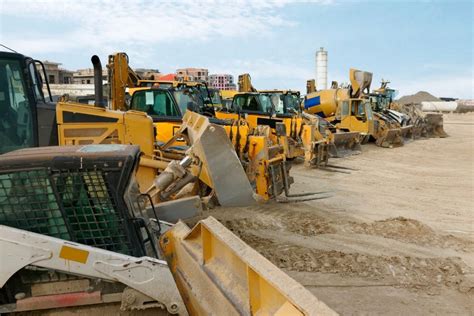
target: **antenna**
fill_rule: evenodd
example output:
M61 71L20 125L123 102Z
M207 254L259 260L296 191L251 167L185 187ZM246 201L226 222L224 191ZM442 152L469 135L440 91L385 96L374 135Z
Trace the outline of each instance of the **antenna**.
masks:
M19 53L18 52L0 43L0 47L1 46L15 53Z

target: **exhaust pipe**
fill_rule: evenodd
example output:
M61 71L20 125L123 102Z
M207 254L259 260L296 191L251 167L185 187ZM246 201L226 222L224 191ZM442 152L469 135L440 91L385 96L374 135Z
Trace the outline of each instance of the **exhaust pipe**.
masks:
M94 73L94 84L95 102L95 106L104 108L107 106L106 105L103 99L102 73L102 67L100 59L97 55L93 55L91 59L92 65L93 63Z

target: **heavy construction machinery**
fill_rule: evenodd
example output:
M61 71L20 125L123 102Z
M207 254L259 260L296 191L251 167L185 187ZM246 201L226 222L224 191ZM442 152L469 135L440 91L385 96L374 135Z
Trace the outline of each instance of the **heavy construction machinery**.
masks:
M388 119L380 113L373 112L368 96L372 79L372 73L367 72L354 69L350 69L350 80L351 84L349 88L340 88L335 85L329 89L325 90L313 91L307 94L304 101L304 108L305 112L318 115L326 119L339 129L349 131L356 131L361 133L362 143L366 142L370 139L374 139L377 145L383 147L395 147L403 145L402 131L399 127L393 126L392 121Z
M296 137L297 129L296 123L291 116L287 119L282 117L276 118L276 110L274 105L270 96L264 93L260 93L253 87L249 73L240 75L239 74L238 85L239 92L234 95L230 111L221 111L216 113L217 117L224 119L244 119L250 127L255 130L260 130L267 129L269 137L274 144L278 144L282 146L287 159L292 159L305 156L305 148L300 137ZM308 155L308 164L313 163L315 166L327 164L328 157L326 145L324 141L314 142L313 152Z
M136 87L132 85L140 80L133 80L136 76L128 65L128 59L124 52L109 56L109 75L131 73L128 77L133 79L126 81L130 86L124 85L120 86L120 92L110 92L119 98L123 96L126 87L132 94L129 110L146 112L153 119L156 131L156 140L160 143L157 150L161 152L171 150L175 155L184 152L187 145L191 144L188 137L179 133L182 127L181 120L188 116L193 123L200 120L190 118L196 116L193 112L199 113L207 117L209 121L222 127L231 141L250 182L258 197L264 200L276 199L281 202L292 202L320 198L311 193L307 193L294 195L288 192L293 180L289 174L290 167L286 162L282 146L269 142L267 133L250 129L247 123L241 119L227 120L216 119L214 107L208 91L208 103L203 97L203 91L207 90L207 85L198 82L180 81L164 81L156 80L152 87ZM117 82L116 77L111 77L110 82ZM286 197L278 198L283 192ZM203 137L198 139L204 141Z
M118 145L86 145L78 146L30 148L11 152L0 156L0 251L2 258L0 269L0 313L15 313L41 315L99 314L208 315L330 315L336 314L307 290L243 242L212 217L202 220L191 230L182 221L173 226L163 221L171 215L161 212L138 187L136 172L140 164L141 151L138 146ZM158 182L166 180L167 174L160 174Z
M250 130L246 122L239 120L221 120L211 117L210 121L223 127L238 156L256 193L264 200L274 199L285 201L292 196L289 191L292 180L289 174L289 167L286 163L281 147L269 144L267 134ZM174 148L178 145L187 145L188 139L179 136L174 130L178 130L182 123L181 116L184 110L184 117L191 116L194 111L201 111L204 105L200 90L194 85L187 86L183 82L180 87L164 89L160 87L155 87L147 89L136 90L132 96L131 109L145 111L153 118L158 130L170 131L166 133L157 133L157 139L161 144L160 149ZM212 116L212 111L206 110L205 115ZM286 198L277 198L281 193L285 193ZM177 105L183 102L188 105L184 107ZM149 97L150 103L146 103L147 95L153 95ZM156 110L166 108L166 111ZM172 107L174 112L168 111Z
M313 153L319 153L320 150L312 148L312 146L319 146L323 141L328 149L328 157L340 158L361 153L361 148L358 132L344 132L337 130L337 128L324 119L318 116L303 112L301 105L301 97L299 91L283 90L260 90L260 92L270 96L275 107L276 117L282 117L287 126L287 130L291 130L291 123L288 127L288 123L294 120L296 129L292 137L301 138L305 149L305 154L312 156L305 158L310 161L318 156ZM296 131L299 132L297 136Z
M342 152L337 150L332 132L323 126L321 120L312 115L302 115L299 104L300 92L288 90L270 90L258 91L252 86L250 74L241 74L239 78L239 92L234 97L231 111L216 113L219 118L230 118L243 115L251 127L255 129L259 126L269 126L272 132L271 136L274 143L282 144L287 158L305 157L306 164L313 167L327 166L330 152L335 156L341 156ZM353 151L358 144L358 133L352 133L351 137L346 137L346 144L350 144L350 139L354 140Z
M274 144L278 144L283 147L286 158L291 160L298 157L305 157L305 161L308 166L317 167L321 167L327 165L329 159L327 142L324 138L316 139L315 134L319 132L316 125L312 128L301 120L296 118L292 113L284 114L277 114L270 94L258 92L240 92L234 96L233 105L234 111L230 113L224 112L216 114L220 118L234 118L243 116L245 120L251 128L256 130L266 128L269 130L269 137Z
M448 136L443 127L443 116L439 113L425 113L420 110L414 105L402 105L395 102L396 90L392 89L388 87L389 81L382 80L381 85L379 88L372 91L369 96L373 110L377 112L381 112L390 117L394 120L401 126L404 139L424 137L446 137Z
M414 139L413 130L414 132L414 126L410 117L403 113L394 110L389 107L392 102L395 91L390 89L386 91L386 85L389 83L382 80L382 84L381 88L373 90L368 94L368 98L370 102L373 111L383 116L385 122L389 122L391 126L395 126L401 128L401 134L405 143L410 141Z
M166 187L168 194L153 196L157 201L174 200L183 195L190 196L200 195L206 201L216 198L219 205L246 205L254 203L253 191L237 156L222 127L211 124L208 120L191 118L181 127L179 134L192 140L193 144L186 153L175 154L172 150L157 150L152 119L143 112L112 110L106 107L103 101L100 61L96 55L92 59L95 66L96 101L94 106L68 102L60 102L56 104L46 101L42 89L42 81L36 67L40 62L16 53L0 52L0 108L3 114L0 120L0 153L26 147L59 145L104 144L135 144L140 146L142 156L137 174L137 180L140 184L140 188L146 192L156 186L155 179L158 174L165 171L172 176L167 183L157 185ZM114 90L116 94L111 94L111 104L115 109L125 107L119 100L125 100L125 93ZM40 67L46 77L44 67ZM49 92L49 86L46 80L46 86ZM205 141L198 137L206 137ZM238 185L238 191L233 185Z

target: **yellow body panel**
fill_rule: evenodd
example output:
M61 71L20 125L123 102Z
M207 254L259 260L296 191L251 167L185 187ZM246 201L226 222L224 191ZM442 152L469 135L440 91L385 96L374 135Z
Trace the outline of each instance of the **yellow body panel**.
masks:
M233 98L238 92L239 91L233 90L220 90L221 97L224 99L233 99Z
M181 122L154 122L154 125L156 129L156 140L160 143L165 143L173 137L179 130L181 126ZM186 146L186 144L185 140L180 138L171 145L174 146Z
M227 112L223 112L217 111L216 114L216 118L224 120L229 120L229 119L233 120L237 120L239 118L238 114L234 113Z
M154 155L154 140L153 124L152 119L142 112L132 111L125 112L109 110L104 108L95 107L76 103L60 102L56 106L56 113L58 128L58 145L104 144L133 144L139 146L144 155L144 158L153 159ZM138 169L137 176L138 182L142 191L151 186L157 173L156 169L151 167L143 166ZM76 122L66 117L79 117ZM90 117L89 121L79 118L84 116Z
M318 115L325 118L328 118L335 115L337 110L338 104L343 101L349 99L349 89L328 89L326 90L321 90L316 92L310 93L306 96L306 100L319 97L319 104L309 107L304 106L307 113Z
M160 240L160 245L190 315L279 315L283 316L314 315L338 315L301 285L287 275L233 234L214 218L210 217L201 221L192 229L188 228L184 223L180 222L162 236Z
M343 129L346 129L351 131L355 131L366 134L369 133L369 125L368 121L363 122L365 121L360 120L353 116L348 116L344 118L342 118L340 123L336 124L336 127Z

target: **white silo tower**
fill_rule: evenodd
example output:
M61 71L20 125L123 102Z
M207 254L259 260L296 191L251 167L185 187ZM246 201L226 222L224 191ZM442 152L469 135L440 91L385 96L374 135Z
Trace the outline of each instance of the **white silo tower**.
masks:
M318 90L327 89L327 71L328 59L327 50L326 52L322 46L319 51L316 52L316 87Z

